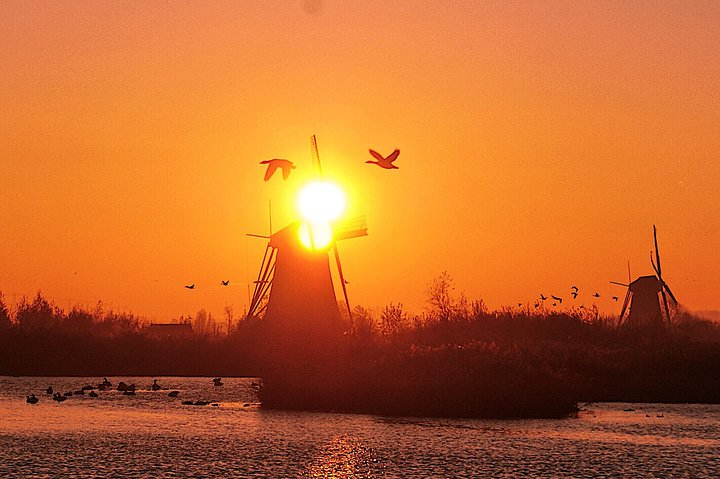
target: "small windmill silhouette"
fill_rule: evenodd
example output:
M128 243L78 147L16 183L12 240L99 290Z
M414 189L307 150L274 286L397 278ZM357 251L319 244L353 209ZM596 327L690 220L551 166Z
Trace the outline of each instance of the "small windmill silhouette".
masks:
M660 257L657 239L657 229L653 224L653 232L655 251L650 254L651 263L656 275L642 276L631 282L630 266L628 262L628 284L612 281L610 282L614 284L628 287L619 318L619 324L638 327L649 326L661 326L670 323L670 309L668 303L668 295L674 306L678 303L668 284L663 280ZM665 317L663 318L660 302L659 294L663 302ZM629 306L629 315L624 319L626 310Z

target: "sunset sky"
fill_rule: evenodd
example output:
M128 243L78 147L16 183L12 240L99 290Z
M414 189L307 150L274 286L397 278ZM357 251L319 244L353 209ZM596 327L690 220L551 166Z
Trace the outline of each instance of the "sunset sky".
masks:
M348 216L366 214L369 236L340 243L351 303L377 307L400 302L413 312L423 311L426 285L444 270L454 277L457 291L496 307L534 300L541 293L569 297L570 285L580 286L579 304L591 305L593 291L602 294L595 302L604 312L617 313L624 290L608 281L626 281L628 259L634 276L651 273L652 225L657 224L664 277L680 302L695 311L720 308L720 2L639 1L635 2L323 1L148 2L0 1L0 289L9 303L40 290L59 305L104 303L161 322L205 308L220 318L228 304L240 315L247 304L246 282L256 276L265 242L245 235L268 233L268 200L272 200L274 230L297 218L295 195L312 174L309 137L316 133L326 176L338 182L348 193ZM278 175L265 184L261 160L285 157L298 165L286 182ZM369 147L386 155L399 148L398 171L367 165Z

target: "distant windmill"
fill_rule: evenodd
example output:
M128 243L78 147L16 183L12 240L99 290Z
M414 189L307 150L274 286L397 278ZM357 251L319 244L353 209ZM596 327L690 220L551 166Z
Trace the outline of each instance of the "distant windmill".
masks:
M611 283L628 287L619 318L619 324L637 327L660 327L670 322L670 311L667 298L668 294L674 305L678 305L677 300L667 284L663 279L655 224L653 230L655 250L654 257L651 251L651 263L657 275L642 276L631 282L630 268L628 263L628 284L611 281ZM661 295L665 313L665 318L663 318L660 302ZM627 318L623 321L628 305L630 310Z

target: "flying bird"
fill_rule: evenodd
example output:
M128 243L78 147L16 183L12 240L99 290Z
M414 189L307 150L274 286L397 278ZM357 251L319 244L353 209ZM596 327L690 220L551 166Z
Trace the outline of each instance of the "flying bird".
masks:
M571 285L571 290L575 290L576 292L580 289L578 287L573 285L572 287Z
M560 303L562 303L562 298L552 295L551 294L551 298L559 302Z
M296 168L292 162L288 160L284 159L273 159L269 160L265 160L260 162L260 164L268 164L267 169L263 180L267 182L273 175L278 168L282 169L283 181L287 179L289 175L291 170Z
M543 301L547 300L548 298L542 294L540 294L540 299Z
M229 280L221 280L221 284L224 286L230 285L229 284Z
M598 294L597 292L593 294L593 297L599 298L600 297L599 292Z
M613 296L612 299L617 302L619 298L617 296Z
M193 289L195 288L195 284L194 283L190 285L185 285L184 287L188 289Z
M376 151L369 149L370 154L378 161L367 160L366 163L378 165L382 168L387 169L400 169L392 163L396 160L399 155L400 151L399 149L395 149L393 153L392 153L386 157L384 157Z
M574 300L578 296L578 292L576 291L572 291L571 294Z

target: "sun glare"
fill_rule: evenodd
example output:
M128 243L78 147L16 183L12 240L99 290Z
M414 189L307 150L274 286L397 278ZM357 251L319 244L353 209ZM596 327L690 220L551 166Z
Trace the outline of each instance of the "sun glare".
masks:
M316 181L309 184L300 191L298 199L298 207L301 214L305 220L314 223L328 222L337 219L342 213L345 208L346 200L343 191L334 183Z
M302 223L299 228L298 233L300 241L306 248L314 250L319 250L327 248L330 244L332 242L333 236L332 230L329 223Z

